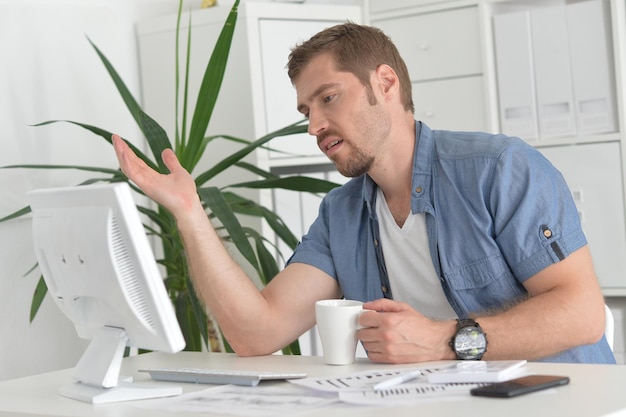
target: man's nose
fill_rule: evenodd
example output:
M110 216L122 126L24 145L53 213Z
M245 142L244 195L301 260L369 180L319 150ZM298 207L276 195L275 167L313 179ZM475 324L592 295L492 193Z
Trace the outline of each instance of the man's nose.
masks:
M309 114L309 118L308 133L313 136L317 136L324 131L327 127L327 119L322 115L318 112L313 113L312 110Z

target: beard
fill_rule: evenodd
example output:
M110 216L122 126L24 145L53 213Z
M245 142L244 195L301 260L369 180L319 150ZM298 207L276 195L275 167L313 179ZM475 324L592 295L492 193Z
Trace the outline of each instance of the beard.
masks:
M361 176L369 171L374 161L374 157L365 153L360 149L355 149L350 158L344 161L342 160L331 158L337 169L345 177L353 178Z
M360 147L354 147L351 142L349 145L346 141L343 145L352 147L348 155L343 157L337 156L329 156L329 158L333 163L340 174L346 177L351 178L359 177L369 171L374 162L374 156L368 153ZM329 130L318 136L318 143L321 143L327 136L332 136L340 138L341 136L337 131Z

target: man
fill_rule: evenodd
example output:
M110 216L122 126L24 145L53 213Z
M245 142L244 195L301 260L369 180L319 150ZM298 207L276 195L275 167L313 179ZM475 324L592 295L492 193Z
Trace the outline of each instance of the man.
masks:
M175 216L187 253L196 291L211 310L232 347L240 355L270 354L291 342L315 323L314 302L321 299L344 297L365 301L358 336L372 361L396 363L449 359L514 359L614 363L614 358L605 340L603 299L573 201L561 175L535 150L519 139L478 133L435 131L414 120L410 81L406 67L392 42L377 29L350 23L326 29L291 51L288 72L296 89L298 110L309 119L309 133L317 138L318 145L342 174L355 179L325 196L318 217L284 269L260 293L227 253L201 206L192 177L178 163L172 151L166 150L162 156L171 173L161 176L142 163L116 135L113 142L122 169L128 177ZM459 342L465 333L470 347Z

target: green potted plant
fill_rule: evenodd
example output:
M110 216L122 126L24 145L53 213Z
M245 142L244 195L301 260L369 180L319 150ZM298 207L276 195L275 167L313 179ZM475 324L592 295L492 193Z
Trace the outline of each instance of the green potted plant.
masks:
M239 0L235 0L213 50L202 80L188 132L187 127L187 89L189 73L189 34L186 56L182 111L179 117L178 98L175 105L176 121L174 144L168 137L166 132L159 124L143 111L105 55L89 40L108 72L149 146L151 158L127 141L140 158L153 168L162 173L167 171L161 159L161 152L166 148L172 148L185 168L192 173L208 146L219 146L220 141L233 141L241 145L238 150L195 177L199 195L217 229L226 241L232 243L242 258L252 266L262 284L267 284L279 271L277 248L256 230L242 226L238 216L245 215L261 217L269 224L276 236L293 249L297 243L297 239L278 215L254 202L239 195L235 190L241 188L280 188L303 192L326 193L338 184L305 176L279 177L243 161L246 156L260 147L266 147L271 138L305 132L308 127L301 122L285 127L253 141L225 135L205 136L219 93L236 25ZM219 351L223 345L227 351L232 351L195 294L190 279L183 246L173 218L167 210L155 203L136 205L149 221L145 225L147 232L157 237L164 255L158 261L166 272L164 281L173 304L189 350L199 351L205 348L214 351ZM117 168L65 165L29 165L21 164L1 167L5 169L18 168L41 169L76 169L96 173L100 176L81 183L129 181ZM219 188L211 185L211 181L216 175L234 167L250 171L261 179L257 181L233 184ZM40 126L62 122L79 126L111 143L111 132L97 127L69 120L51 120L35 125ZM33 320L47 291L45 281L40 277L31 304L31 320ZM0 219L3 222L28 214L31 208L25 207ZM178 49L183 0L178 5L176 57L180 56ZM284 349L284 353L299 354L299 345L296 341ZM176 98L182 93L178 83L179 65L176 58ZM142 192L133 186L137 194Z

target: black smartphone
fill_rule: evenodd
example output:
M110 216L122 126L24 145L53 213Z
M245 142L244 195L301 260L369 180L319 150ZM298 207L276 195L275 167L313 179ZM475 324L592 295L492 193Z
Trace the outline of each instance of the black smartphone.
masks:
M529 375L506 381L487 385L471 389L471 394L477 396L497 397L506 398L512 397L552 387L569 384L570 378L565 376L543 375Z

